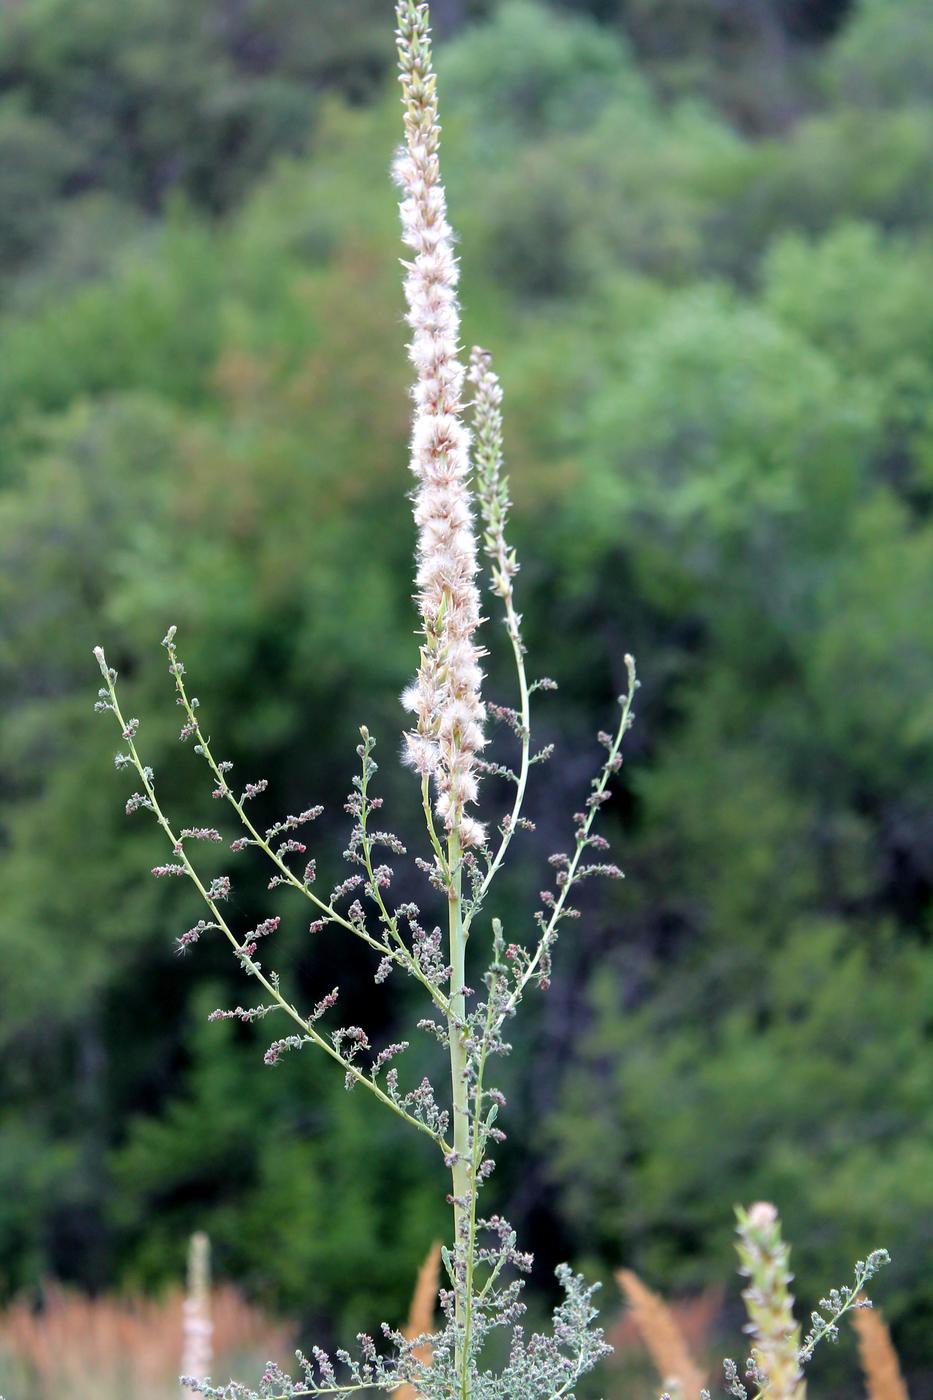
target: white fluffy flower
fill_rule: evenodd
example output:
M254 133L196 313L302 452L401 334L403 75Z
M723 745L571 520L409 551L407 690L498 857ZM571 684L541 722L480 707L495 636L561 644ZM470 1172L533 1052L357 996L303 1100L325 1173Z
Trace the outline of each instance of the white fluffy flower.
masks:
M458 269L438 161L439 129L427 38L402 47L402 73L406 144L393 169L404 196L400 205L403 239L415 256L406 266L407 321L412 333L408 351L417 376L413 391L415 410L411 444L411 468L417 480L413 515L418 529L416 584L424 638L418 675L402 696L403 706L417 717L417 728L406 737L408 763L422 776L430 774L435 784L437 812L450 832L458 831L462 845L482 845L484 828L464 810L477 799L476 756L484 746L481 655L474 639L480 620L477 552L469 488L469 434L463 423L461 399L465 370L459 359Z

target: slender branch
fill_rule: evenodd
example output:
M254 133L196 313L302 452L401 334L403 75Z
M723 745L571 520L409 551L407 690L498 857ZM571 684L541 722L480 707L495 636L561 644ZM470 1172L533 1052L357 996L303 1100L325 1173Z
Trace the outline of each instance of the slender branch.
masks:
M390 913L384 901L372 862L372 843L368 831L368 820L370 809L368 798L368 784L371 773L369 755L372 742L367 730L363 729L363 765L360 790L361 802L359 822L361 835L360 848L364 866L368 879L368 892L376 904L380 914L380 920L390 937L395 940L398 951L396 958L425 988L435 1003L445 1015L449 1012L449 1001L424 973L406 944L398 926L397 918ZM386 946L387 953L392 957L392 949Z
M321 899L306 882L299 879L255 827L241 801L236 798L211 750L209 741L204 735L195 709L184 685L184 667L178 658L174 642L175 628L170 628L164 642L170 659L170 671L191 732L196 740L196 750L207 762L222 794L233 808L242 824L249 833L252 841L271 861L284 881L303 895L328 919L354 935L382 956L387 956L413 974L425 987L441 1010L446 1014L447 1000L424 975L399 934L396 925L392 928L397 940L397 947L372 937L366 930L345 917L329 902ZM383 903L379 900L384 917L382 922L391 921ZM376 886L369 869L371 883Z
M362 1085L394 1113L433 1141L447 1155L450 1149L439 1134L395 1103L380 1087L361 1070L343 1057L328 1040L283 997L276 983L265 976L260 967L245 953L218 906L204 885L185 851L183 840L174 832L157 799L151 773L141 762L132 733L124 718L115 691L115 672L108 667L102 648L96 648L95 652L107 689L111 706L128 749L132 763L141 781L148 803L171 846L174 855L180 862L210 911L212 918L229 942L245 970L258 981L279 1008L290 1017L310 1041L319 1046L353 1081Z
M576 880L581 859L590 842L592 828L609 784L619 765L622 741L632 722L632 709L638 684L633 657L627 655L625 661L628 677L628 688L621 700L621 713L617 729L609 747L608 756L593 786L585 817L578 830L574 852L550 916L543 930L534 953L502 1007L496 1025L500 1026L513 1011L529 982L537 970L545 953L552 943L554 932L564 912L568 895Z
M578 1380L586 1368L585 1360L581 1357L578 1357L575 1371L560 1387L551 1394L548 1400L560 1400Z
M826 1309L829 1315L825 1317L814 1311L811 1315L811 1331L804 1340L798 1359L802 1364L811 1360L816 1346L825 1339L835 1340L838 1336L840 1319L850 1310L871 1307L871 1302L863 1293L864 1286L877 1274L878 1270L890 1262L890 1257L886 1249L879 1249L872 1252L867 1259L856 1261L853 1285L831 1290L826 1298L820 1300L820 1309Z
M430 779L427 775L422 780L422 803L427 830L437 861L444 885L450 885L450 872L446 856L437 834L431 807L430 790Z
M506 619L517 672L520 695L520 729L521 757L515 796L511 812L502 825L500 842L475 895L464 915L464 933L468 936L472 922L504 860L521 815L531 763L530 694L524 662L524 650L518 630L518 619L509 599L506 604Z
M389 1383L372 1380L345 1386L322 1387L311 1390L294 1391L282 1396L274 1397L274 1400L310 1400L312 1396L329 1395L338 1397L363 1391L376 1389L391 1393L408 1383L402 1377Z
M368 833L368 792L369 770L365 755L364 760L363 775L361 780L360 845L361 856L368 880L367 891L379 910L380 920L389 935L396 940L404 957L408 962L408 950L399 931L396 918L390 913L381 894L381 890L374 871L372 860L372 842ZM410 969L425 982L426 980L415 965ZM446 998L440 998L440 1004L446 1009Z
M311 1390L298 1390L274 1397L269 1400L311 1400L315 1397L324 1395L338 1397L366 1391L379 1390L390 1394L410 1383L400 1377L389 1382L372 1379L364 1382L341 1386L316 1387Z
M500 1255L496 1260L486 1281L476 1298L476 1310L484 1302L490 1291L505 1265L506 1261L504 1256Z

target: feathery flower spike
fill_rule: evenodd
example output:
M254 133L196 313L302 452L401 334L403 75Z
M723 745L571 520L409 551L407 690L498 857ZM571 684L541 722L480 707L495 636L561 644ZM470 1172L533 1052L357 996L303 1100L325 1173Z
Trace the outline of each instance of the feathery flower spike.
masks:
M463 846L484 844L484 829L465 809L477 799L476 755L484 747L481 653L474 639L480 620L477 553L469 486L469 434L463 422L461 397L465 372L459 358L458 270L439 167L439 129L427 5L401 0L397 7L397 38L403 98L406 144L395 162L394 174L404 196L400 205L403 238L415 257L406 267L405 291L411 335L409 354L416 371L410 466L417 481L413 514L418 530L416 584L424 638L417 677L403 694L403 705L417 716L415 729L406 735L407 759L420 775L434 779L437 812L449 832L457 832Z

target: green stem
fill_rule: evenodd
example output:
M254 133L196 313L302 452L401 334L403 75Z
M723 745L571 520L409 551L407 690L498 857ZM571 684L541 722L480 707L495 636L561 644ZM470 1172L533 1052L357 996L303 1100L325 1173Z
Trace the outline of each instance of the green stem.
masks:
M485 1070L489 1046L489 1036L492 1024L494 1001L493 997L494 987L490 985L486 1019L479 1053L473 1104L469 1184L470 1188L467 1235L463 1350L465 1357L469 1358L473 1315L473 1294L476 1236L476 1214L478 1191L478 1175L483 1155L484 1145L482 1124L483 1090ZM464 1366L462 1396L466 1400L468 1395L468 1368Z
M472 1189L469 1173L469 1114L467 1097L465 1029L465 939L462 918L462 865L459 835L455 829L448 837L448 865L450 873L449 900L449 956L451 971L448 1023L453 1119L453 1147L452 1182L455 1274L455 1318L457 1330L456 1357L458 1371L462 1377L462 1396L469 1400L469 1358L466 1352L466 1302L462 1269L467 1268L464 1252L468 1248L469 1226L469 1199Z

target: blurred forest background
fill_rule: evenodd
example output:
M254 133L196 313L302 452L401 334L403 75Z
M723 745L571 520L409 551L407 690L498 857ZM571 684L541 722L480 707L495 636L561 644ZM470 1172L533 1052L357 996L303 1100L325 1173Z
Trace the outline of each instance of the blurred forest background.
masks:
M562 939L553 990L532 1002L507 1073L510 1143L499 1156L498 1201L537 1256L537 1289L563 1256L607 1279L623 1263L671 1296L732 1278L732 1204L764 1197L779 1203L806 1308L878 1244L895 1257L877 1289L917 1397L933 1395L933 1147L929 1042L933 981L933 9L926 0L437 0L447 180L462 247L465 337L491 347L506 388L507 439L531 669L561 683L538 707L539 738L559 746L533 789L536 822L508 881L504 924L515 937L587 783L630 649L644 683L620 793L605 816L626 883L589 893L587 917ZM417 829L416 784L393 762L403 721L396 697L415 664L406 455L408 404L395 197L387 171L400 132L389 0L1 0L0 5L0 958L0 1293L8 1299L50 1277L85 1288L159 1288L180 1278L189 1230L210 1231L218 1270L259 1303L332 1337L403 1316L419 1260L448 1221L435 1162L309 1054L264 1068L264 1035L205 1021L245 989L219 945L176 959L172 940L199 916L186 889L145 876L165 852L145 813L127 822L110 729L94 717L94 643L105 642L173 812L217 821L202 767L175 742L179 723L159 639L173 621L211 734L243 779L269 778L268 817L324 801L314 849L323 882L337 873L359 722L379 736L387 816L404 835ZM389 1039L413 1014L404 988L377 989L355 946L308 934L303 911L266 893L262 869L227 855L243 921L285 913L274 962L314 998L338 981L357 1019ZM850 1338L813 1384L852 1395ZM490 627L489 694L512 704L507 657Z

